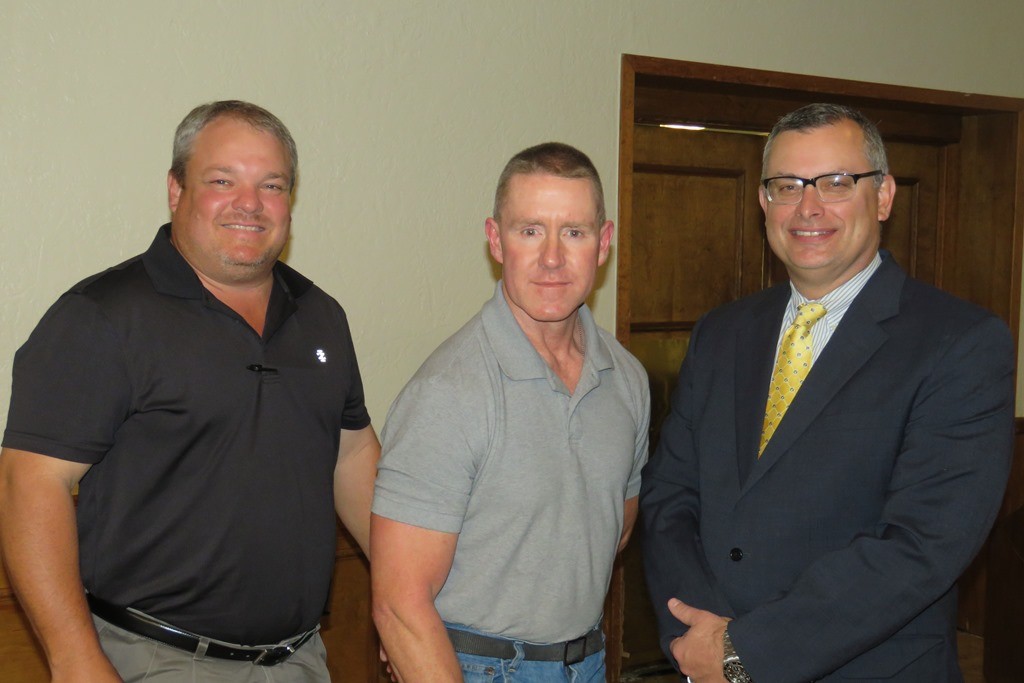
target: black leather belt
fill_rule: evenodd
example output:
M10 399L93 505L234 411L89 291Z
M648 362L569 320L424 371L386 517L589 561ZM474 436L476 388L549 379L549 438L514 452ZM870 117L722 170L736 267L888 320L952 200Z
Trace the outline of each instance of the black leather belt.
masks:
M592 654L600 651L605 647L600 627L596 627L585 635L570 641L543 645L522 643L524 659L531 661L560 661L566 665L576 664ZM466 654L505 659L516 658L515 641L449 628L447 632L456 652Z
M203 656L236 661L247 661L260 666L273 666L286 660L300 647L315 635L319 627L310 630L289 643L270 647L237 647L216 642L152 619L141 613L111 604L90 594L86 595L91 612L98 617L120 628L152 640L192 653L200 652L202 643L207 643Z

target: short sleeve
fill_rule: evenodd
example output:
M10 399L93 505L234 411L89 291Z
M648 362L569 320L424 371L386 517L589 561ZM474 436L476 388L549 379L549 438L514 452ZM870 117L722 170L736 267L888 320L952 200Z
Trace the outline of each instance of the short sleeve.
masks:
M121 343L109 321L94 301L80 294L68 293L61 297L44 316L25 344L17 352L14 360L11 404L3 443L5 447L29 451L75 462L94 464L100 461L112 445L118 428L123 422L131 409L131 389Z
M641 486L641 472L649 457L650 394L649 382L646 372L640 363L634 359L638 376L638 380L632 388L637 417L633 465L627 485L625 499L633 498L639 495Z
M345 312L341 311L344 342L348 352L350 381L349 380L341 421L341 429L352 430L357 430L367 427L372 422L365 404L365 396L353 340Z
M416 526L449 533L460 533L476 473L488 443L486 426L480 424L481 405L469 410L474 392L452 386L443 378L413 378L395 401L382 434L383 442L372 512L380 516Z

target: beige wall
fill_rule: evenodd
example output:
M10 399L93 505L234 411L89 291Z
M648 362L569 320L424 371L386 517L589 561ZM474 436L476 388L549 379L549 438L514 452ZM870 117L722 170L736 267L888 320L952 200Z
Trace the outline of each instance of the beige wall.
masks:
M270 108L288 124L299 144L301 175L289 261L338 298L350 313L374 422L381 427L388 404L427 354L477 310L493 287L482 230L499 169L510 154L534 142L559 138L590 153L606 179L610 215L615 217L619 56L630 53L915 86L1024 97L1024 4L1014 0L861 0L857 2L722 0L465 0L127 1L0 0L0 415L6 416L12 356L51 301L75 281L143 250L166 215L165 182L173 127L194 104L215 99L246 98ZM606 328L614 324L614 263L596 295L596 315Z

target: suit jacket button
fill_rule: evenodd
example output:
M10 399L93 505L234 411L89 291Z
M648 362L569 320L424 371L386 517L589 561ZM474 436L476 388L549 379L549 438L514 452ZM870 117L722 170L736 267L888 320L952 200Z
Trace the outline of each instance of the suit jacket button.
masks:
M730 559L736 562L742 561L743 557L743 553L742 549L738 548L733 548L729 554Z

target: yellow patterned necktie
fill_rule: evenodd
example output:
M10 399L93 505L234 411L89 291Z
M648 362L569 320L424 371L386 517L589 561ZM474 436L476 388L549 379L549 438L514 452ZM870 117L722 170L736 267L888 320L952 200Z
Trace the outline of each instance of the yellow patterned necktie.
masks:
M812 346L811 329L828 311L819 303L806 303L798 306L798 312L792 324L786 331L783 337L773 375L766 408L758 456L762 454L767 444L773 435L807 375L812 363Z

